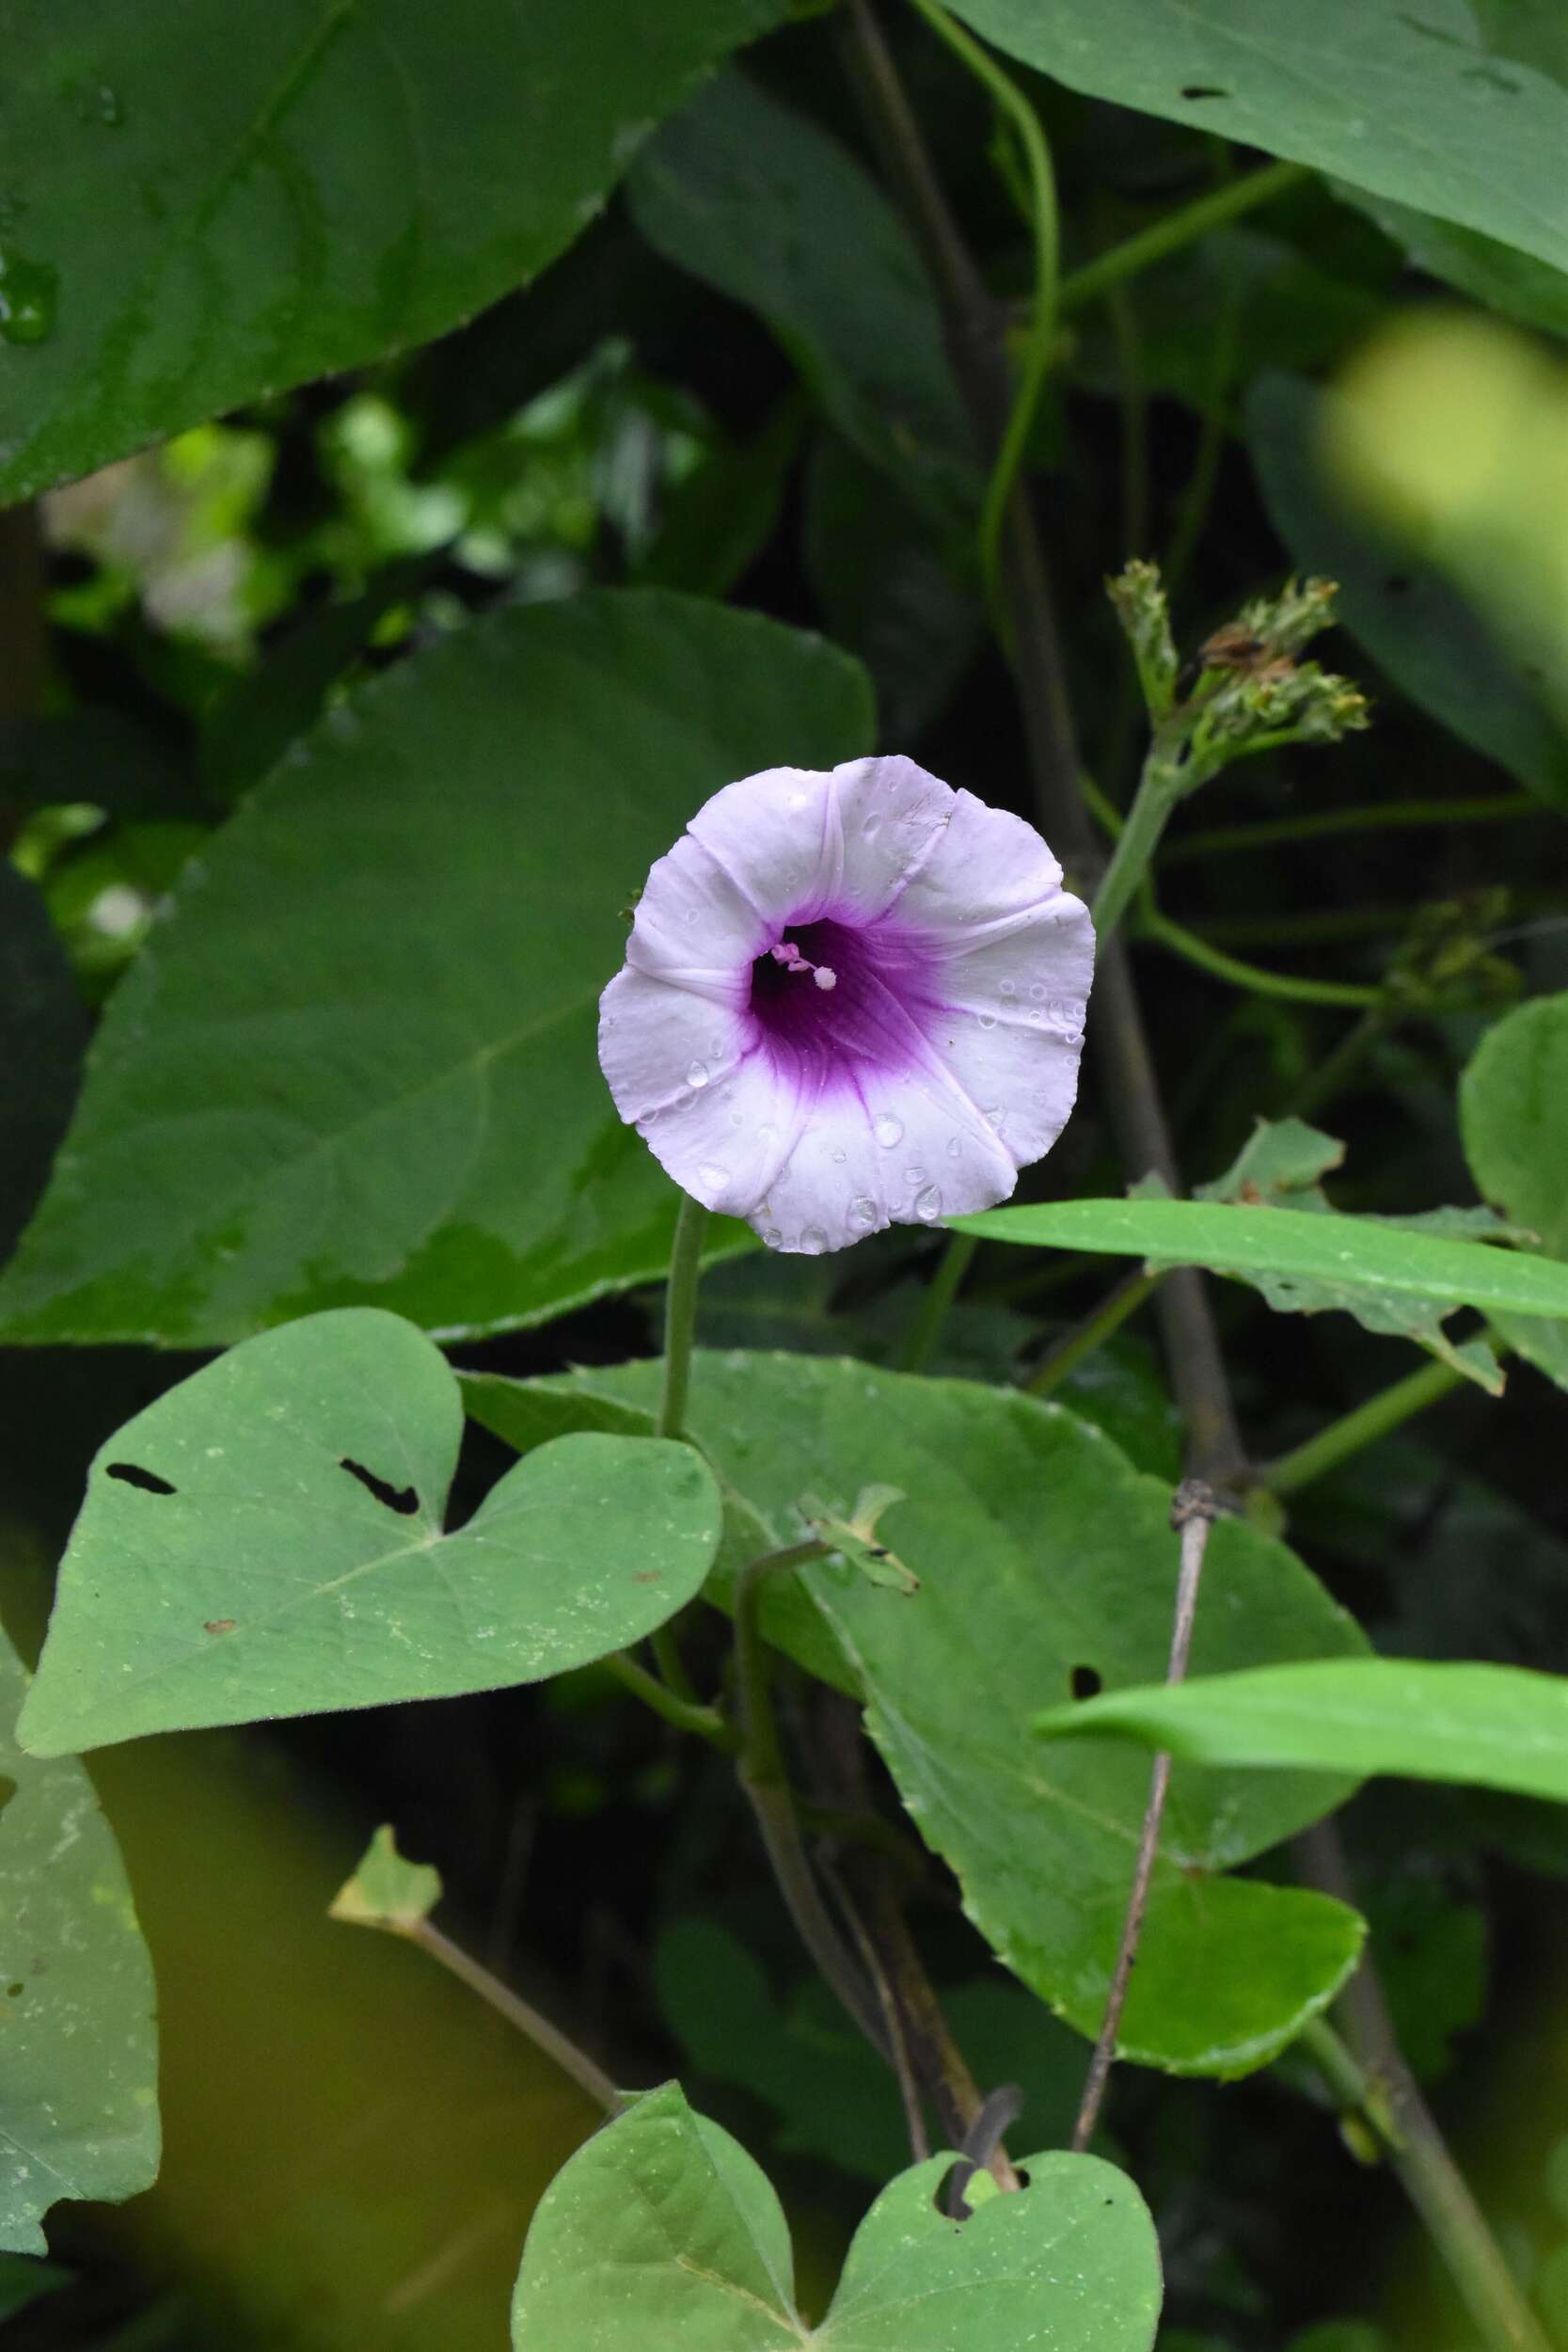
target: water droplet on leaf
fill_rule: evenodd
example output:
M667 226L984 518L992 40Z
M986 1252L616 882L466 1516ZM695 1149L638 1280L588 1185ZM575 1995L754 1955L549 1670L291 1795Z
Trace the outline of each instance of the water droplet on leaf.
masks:
M58 273L51 266L27 260L13 249L0 251L0 340L18 346L43 342L53 330L57 304Z

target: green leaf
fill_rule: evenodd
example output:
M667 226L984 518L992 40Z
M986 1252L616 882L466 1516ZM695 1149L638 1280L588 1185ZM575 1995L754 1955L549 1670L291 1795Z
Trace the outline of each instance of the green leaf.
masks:
M9 2318L33 2302L73 2282L71 2272L33 2256L0 2252L0 2323Z
M1053 1707L1036 1719L1035 1730L1053 1740L1117 1735L1197 1764L1379 1773L1473 1784L1568 1802L1568 1679L1509 1666L1357 1658L1266 1666L1187 1682L1110 1692L1074 1707Z
M889 473L870 464L841 434L819 432L806 470L803 552L814 593L832 637L862 658L875 682L884 740L912 746L947 706L978 652L985 627L976 579L965 576L974 543L951 547Z
M36 885L8 863L0 862L0 1263L8 1257L44 1187L54 1155L68 1124L79 1083L80 1066L87 1037L87 1020L68 956Z
M1252 1281L1272 1309L1309 1313L1334 1310L1348 1311L1370 1332L1409 1338L1449 1367L1496 1395L1503 1391L1503 1376L1493 1350L1482 1341L1453 1342L1441 1327L1448 1309L1425 1298L1370 1294L1352 1280L1323 1281L1259 1274ZM1232 1167L1213 1183L1194 1188L1196 1200L1245 1207L1288 1208L1308 1214L1338 1217L1317 1179L1343 1163L1344 1145L1296 1119L1273 1122L1261 1119ZM1361 1223L1468 1238L1526 1239L1484 1208L1438 1210L1404 1219L1362 1219Z
M936 303L918 251L876 181L834 138L736 70L721 76L650 143L633 169L626 191L638 226L659 253L735 299L757 310L801 369L840 433L932 515L959 530L974 518L981 485L971 428L946 360Z
M880 2194L853 2239L833 2304L819 2327L808 2327L795 2304L787 2222L768 2180L730 2135L692 2111L675 2083L648 2093L590 2140L559 2174L537 2209L525 2248L513 2307L513 2352L946 2352L961 2340L996 2352L1026 2352L1048 2342L1079 2352L1149 2352L1162 2298L1159 2256L1152 2222L1133 2183L1101 2159L1055 2151L1024 2159L1031 2185L1015 2195L993 2198L959 2226L938 2212L938 2192L952 2160L941 2155L900 2174Z
M1407 546L1381 546L1338 501L1318 457L1332 395L1319 392L1297 377L1280 373L1264 375L1251 386L1245 404L1246 439L1272 519L1294 564L1336 580L1338 616L1397 688L1418 707L1557 808L1568 807L1568 744L1541 700L1475 611L1433 567L1418 560Z
M1045 1692L1146 1682L1164 1668L1177 1564L1168 1486L1136 1473L1106 1438L1058 1407L960 1381L920 1379L816 1358L699 1354L694 1369L688 1424L726 1481L747 1495L775 1545L799 1539L801 1464L824 1495L847 1506L868 1479L900 1486L908 1499L887 1510L885 1536L921 1582L913 1596L879 1592L828 1563L764 1598L765 1632L816 1672L824 1647L845 1663L867 1704L867 1724L920 1834L957 1871L970 1916L1009 1967L1083 2033L1099 2030L1148 1788L1142 1758L1035 1748L1026 1729ZM1120 2038L1123 2055L1180 2073L1240 2073L1266 2061L1328 1999L1354 1962L1361 1934L1353 1914L1319 1896L1224 1875L1342 1801L1344 1780L1183 1777L1174 1779L1148 1922ZM1213 1531L1196 1639L1199 1672L1361 1647L1360 1634L1288 1549L1228 1519ZM657 1368L636 1365L590 1375L594 1391L647 1402Z
M1246 1279L1261 1275L1354 1289L1374 1301L1416 1298L1525 1316L1568 1315L1568 1266L1537 1256L1413 1230L1405 1219L1379 1222L1345 1215L1328 1218L1284 1207L1262 1215L1250 1208L1191 1200L1103 1199L1004 1208L951 1220L954 1229L1016 1244L1142 1257L1169 1264L1189 1264Z
M957 12L997 45L1073 88L1329 172L1568 268L1568 214L1561 203L1561 159L1568 147L1568 92L1534 64L1492 56L1466 0L1424 0L1420 10L1365 7L1355 0L1206 0L1200 11L1187 0L957 0Z
M382 0L372 14L337 0L289 0L237 15L223 0L189 0L154 21L129 0L16 0L5 18L8 87L7 211L0 215L0 380L5 384L0 501L23 499L222 410L438 336L534 273L572 241L623 173L642 135L731 48L769 29L787 11L775 0L462 0L436 12L415 0Z
M539 1679L600 1658L658 1627L699 1589L718 1545L721 1505L711 1476L690 1447L652 1439L577 1433L539 1448L506 1473L458 1532L441 1532L464 1419L456 1381L436 1347L410 1325L374 1310L341 1310L288 1326L236 1348L159 1398L100 1450L68 1551L24 1734L34 1754L97 1745L156 1731L447 1695Z
M1404 253L1415 265L1489 308L1526 326L1568 339L1568 273L1479 233L1347 184L1339 184L1334 192L1364 212Z
M0 1636L0 1995L4 2062L0 2076L0 2250L31 2255L47 2251L41 2218L61 2197L120 2201L149 2186L157 2174L160 2149L153 1979L118 1847L85 1770L71 1758L41 1764L18 1750L11 1731L28 1677L4 1636Z
M404 1932L426 1917L442 1897L440 1873L430 1866L410 1862L399 1852L391 1825L379 1827L352 1876L341 1887L328 1907L330 1916L339 1921Z
M1479 1192L1533 1232L1553 1259L1568 1259L1568 1195L1562 1177L1568 1163L1568 993L1533 1000L1511 1011L1489 1029L1462 1078L1458 1101L1465 1153ZM1493 1318L1510 1343L1561 1387L1568 1390L1568 1320L1544 1322L1505 1312Z
M676 1198L642 1142L617 1120L595 1057L596 998L626 952L621 907L704 799L729 780L783 761L821 767L868 749L873 726L863 675L846 656L766 620L661 592L635 590L495 613L389 671L325 720L195 860L110 1008L52 1189L0 1288L0 1319L9 1339L223 1343L311 1308L373 1302L448 1335L512 1327L664 1271ZM721 1250L750 1240L727 1224L714 1237Z

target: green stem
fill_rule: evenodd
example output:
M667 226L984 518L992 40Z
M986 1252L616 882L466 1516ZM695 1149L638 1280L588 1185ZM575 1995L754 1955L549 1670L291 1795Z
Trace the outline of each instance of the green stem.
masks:
M669 1686L668 1678L661 1680L625 1653L613 1653L599 1661L603 1670L661 1718L678 1729L694 1734L723 1752L735 1754L739 1744L735 1730L717 1708L682 1698Z
M1310 2040L1312 2054L1336 2090L1354 2089L1354 2106L1372 2127L1491 2352L1549 2352L1546 2337L1529 2309L1414 2080L1395 2036L1379 1979L1365 1957L1335 2007L1344 2041L1337 2049L1319 2033ZM1354 1906L1354 1895L1336 1829L1325 1821L1296 1841L1307 1882Z
M878 1999L827 1908L805 1849L772 1703L767 1652L760 1627L761 1592L767 1580L827 1556L828 1546L807 1540L752 1561L739 1576L735 1594L736 1655L741 1740L737 1767L741 1785L752 1807L775 1879L805 1948L855 2023L884 2058L892 2055Z
M958 1233L950 1239L936 1274L927 1287L915 1321L903 1352L900 1368L907 1373L923 1372L934 1353L948 1312L961 1286L979 1245L977 1236Z
M1311 175L1304 166L1278 161L1194 199L1067 276L1061 282L1057 305L1058 314L1064 316L1103 294L1108 288L1140 273L1218 228L1276 199L1308 180Z
M395 1930L431 1956L540 2048L610 2116L618 2112L622 2103L617 2088L591 2058L529 2003L425 1918Z
M1259 1483L1277 1497L1295 1493L1464 1385L1464 1375L1435 1359L1382 1391L1259 1472Z
M1372 2085L1339 2035L1323 2018L1317 2016L1309 2020L1296 2038L1296 2044L1312 2061L1344 2111L1358 2114L1370 2122L1374 2092Z
M1330 838L1351 832L1394 830L1511 820L1527 816L1546 816L1551 812L1535 794L1520 792L1457 799L1414 799L1402 802L1364 803L1249 824L1219 827L1185 835L1166 851L1166 865L1205 861L1215 855Z
M708 1212L689 1196L683 1195L674 1232L665 1304L665 1341L662 1387L654 1435L667 1439L683 1436L694 1331L703 1240Z
M684 1433L701 1266L701 1255L708 1211L699 1202L683 1194L675 1226L666 1291L663 1373L654 1434L662 1439L679 1439ZM650 1636L650 1645L663 1679L677 1702L689 1708L700 1706L698 1695L686 1671L673 1624L666 1623Z
M1124 821L1091 909L1097 939L1101 950L1142 884L1170 817L1183 794L1175 776L1167 771L1157 742L1147 759L1136 794Z
M1021 359L1016 389L986 492L980 529L981 564L992 610L1000 615L1006 608L1001 573L1001 544L1010 496L1022 461L1049 367L1057 319L1059 274L1059 221L1053 171L1049 148L1037 114L1018 87L984 48L934 0L912 0L912 5L958 58L986 87L1017 134L1029 176L1035 256L1035 284L1028 329Z
M1383 1001L1381 990L1370 986L1298 977L1275 973L1233 958L1150 906L1141 913L1138 927L1140 934L1162 945L1219 979L1248 992L1286 1001L1362 1009L1379 1007Z
M1151 1295L1160 1277L1136 1270L1116 1285L1101 1304L1054 1348L1050 1351L1024 1386L1027 1392L1041 1398L1052 1394L1085 1358L1096 1351Z

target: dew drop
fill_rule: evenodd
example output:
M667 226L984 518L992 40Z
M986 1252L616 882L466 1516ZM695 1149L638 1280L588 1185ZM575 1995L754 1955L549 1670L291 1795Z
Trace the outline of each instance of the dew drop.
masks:
M982 1029L989 1030L994 1026L996 1022L996 1016L989 1012L982 1012L976 1015L977 1025Z
M961 1142L959 1136L954 1136L948 1142L946 1148L949 1157L958 1158L961 1154Z
M821 1254L829 1248L829 1236L824 1229L816 1225L810 1225L802 1230L800 1246L801 1252L810 1255Z
M1031 985L1030 995L1036 1002L1043 1002L1048 994L1047 986L1041 982L1037 982Z
M709 1160L699 1164L697 1171L699 1181L709 1189L717 1190L722 1187L728 1180L729 1170L721 1164Z
M58 290L58 274L52 266L28 261L12 249L0 252L0 341L20 346L40 342L51 334L55 322Z
M847 1153L843 1149L832 1151L832 1157L835 1164L842 1165L847 1162Z
M885 1149L892 1149L901 1141L905 1131L902 1121L890 1114L883 1113L878 1116L874 1121L873 1130L878 1144Z
M1003 978L999 985L999 992L1003 997L1012 997L1016 993L1016 985L1010 978Z
M862 1195L855 1198L850 1204L850 1222L861 1230L869 1232L878 1222L878 1212L876 1204L869 1197Z
M697 923L699 916L699 910L694 907L687 911L684 919L688 926L693 926Z
M922 1165L911 1165L906 1171L907 1181L913 1186L918 1187L926 1182L927 1171Z
M942 1205L941 1190L936 1185L928 1185L917 1195L914 1205L917 1217L923 1222L933 1223L941 1216Z
M1006 1110L999 1107L987 1110L983 1114L987 1123L995 1133L1002 1134L1006 1124Z
M765 1246L776 1249L782 1246L783 1236L779 1228L771 1226L764 1230L762 1236Z
M693 1060L689 1065L687 1072L687 1083L693 1089L700 1089L708 1083L710 1074L707 1065L700 1060Z
M863 837L867 840L873 839L879 829L880 821L879 817L872 816L864 823L863 827Z

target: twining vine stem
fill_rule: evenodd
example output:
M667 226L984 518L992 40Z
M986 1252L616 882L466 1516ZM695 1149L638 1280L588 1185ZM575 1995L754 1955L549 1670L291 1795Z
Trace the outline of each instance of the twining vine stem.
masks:
M708 1213L701 1203L683 1192L676 1221L666 1294L663 1369L659 1402L655 1422L655 1436L674 1440L683 1436L694 1338L702 1248ZM696 1710L702 1705L684 1665L673 1625L666 1623L650 1635L650 1645L665 1687L680 1706Z
M1070 2142L1074 2152L1085 2151L1093 2138L1105 2091L1147 1909L1171 1767L1171 1757L1163 1751L1155 1756L1130 1894L1101 2025L1092 2056ZM1189 1661L1200 1581L1210 1534L1218 1510L1212 1491L1205 1483L1192 1479L1177 1489L1171 1520L1180 1536L1180 1562L1166 1682L1173 1685L1184 1680Z

